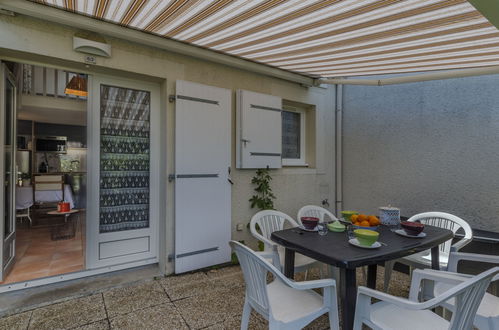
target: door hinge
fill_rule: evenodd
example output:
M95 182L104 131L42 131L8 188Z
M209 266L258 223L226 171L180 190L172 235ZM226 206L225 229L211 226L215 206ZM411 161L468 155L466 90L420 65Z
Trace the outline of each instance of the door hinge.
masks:
M168 182L171 182L175 180L176 176L176 174L169 174L168 177Z
M168 99L170 103L174 102L176 99L176 95L169 95Z

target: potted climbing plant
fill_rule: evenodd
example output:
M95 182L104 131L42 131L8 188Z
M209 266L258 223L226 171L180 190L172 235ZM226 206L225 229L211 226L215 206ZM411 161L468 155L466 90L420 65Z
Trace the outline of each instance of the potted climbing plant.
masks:
M252 178L251 183L257 186L254 188L255 194L249 199L251 208L257 208L260 210L274 210L274 204L275 196L272 191L270 184L272 178L270 174L268 169L258 169L254 177ZM260 251L264 251L264 246L263 242L259 241L258 243L258 247ZM257 230L259 230L257 225Z
M254 191L257 193L249 199L251 208L257 208L261 210L270 210L274 209L274 204L275 196L272 191L270 184L272 178L270 174L268 169L258 169L255 175L252 179L251 183L255 185Z

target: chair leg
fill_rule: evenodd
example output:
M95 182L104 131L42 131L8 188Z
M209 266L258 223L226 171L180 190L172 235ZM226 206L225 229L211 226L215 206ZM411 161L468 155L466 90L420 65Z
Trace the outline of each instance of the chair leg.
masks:
M368 267L363 266L365 267L361 267L360 269L363 281L364 281L365 285L367 285L367 273L366 268Z
M363 322L362 322L360 317L355 317L354 321L353 330L362 330L363 326Z
M243 309L243 312L241 322L241 330L245 330L248 329L249 322L251 313L251 308L250 304L246 301L245 301Z
M29 219L30 223L30 227L32 227L33 223L33 222L30 216L30 210L28 207L27 212L27 218Z
M305 275L304 280L306 281L308 277L308 269L305 270Z
M391 261L385 261L384 268L384 292L388 292L389 284L390 284L391 276L395 262L396 261L389 260Z
M327 269L327 276L330 278L336 279L335 280L338 284L340 280L340 271L338 267L335 267L330 265L326 265Z
M330 330L339 330L339 320L335 317L338 315L333 312L329 312L328 314L330 327Z

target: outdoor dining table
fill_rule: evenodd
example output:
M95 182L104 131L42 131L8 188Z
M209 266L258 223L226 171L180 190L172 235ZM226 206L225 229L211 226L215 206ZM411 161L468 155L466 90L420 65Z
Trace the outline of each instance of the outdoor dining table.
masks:
M340 269L340 299L343 324L343 329L352 329L357 295L356 274L356 268L368 265L367 280L367 286L374 289L376 284L376 278L377 264L396 259L416 253L431 249L431 263L433 269L439 269L439 245L453 238L453 232L449 230L427 225L424 230L426 237L422 238L411 238L398 235L385 226L379 226L378 230L381 247L374 249L359 248L350 244L346 233L330 232L326 235L322 236L314 232L305 231L298 228L293 228L272 232L271 239L275 242L285 247L285 256L284 275L292 279L294 275L294 266L295 252L299 253Z

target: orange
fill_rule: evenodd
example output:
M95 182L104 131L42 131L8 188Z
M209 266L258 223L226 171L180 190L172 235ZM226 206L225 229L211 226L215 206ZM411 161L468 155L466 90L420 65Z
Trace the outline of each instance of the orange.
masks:
M370 225L369 221L365 220L367 221L364 221L360 222L360 226L365 227L370 227Z
M368 219L367 215L363 214L359 214L358 217L358 221L360 222L367 221Z
M370 215L369 217L368 215L368 220L371 226L377 226L379 224L379 220L376 216L372 215Z
M354 214L350 216L350 219L352 223L353 223L357 222L358 218L358 214Z

